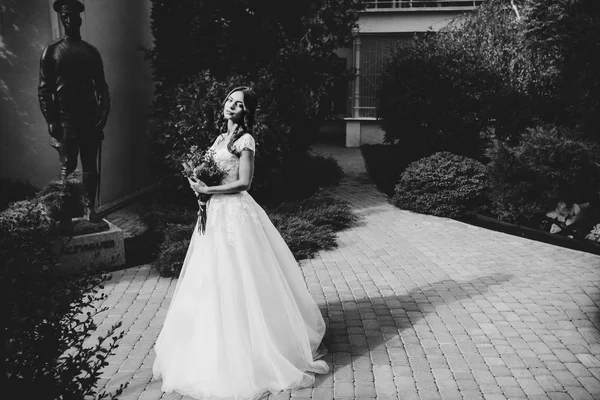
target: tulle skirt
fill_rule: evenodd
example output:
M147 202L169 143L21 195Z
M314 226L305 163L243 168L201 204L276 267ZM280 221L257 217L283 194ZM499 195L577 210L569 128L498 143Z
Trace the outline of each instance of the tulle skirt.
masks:
M231 195L214 195L209 202L206 232L203 236L195 229L163 327L155 345L156 357L153 368L154 379L162 378L162 390L166 392L174 391L200 399L255 399L267 394L289 389L307 387L313 385L315 373L324 374L329 371L328 365L318 358L324 354L321 341L325 332L325 325L319 309L307 289L300 268L286 244L261 207L245 192Z

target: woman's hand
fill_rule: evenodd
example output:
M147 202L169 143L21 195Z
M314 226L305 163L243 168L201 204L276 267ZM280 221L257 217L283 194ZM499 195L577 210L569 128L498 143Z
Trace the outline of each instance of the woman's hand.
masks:
M190 186L196 193L201 194L208 194L207 191L208 186L203 182L199 180L188 178L188 180L190 184Z

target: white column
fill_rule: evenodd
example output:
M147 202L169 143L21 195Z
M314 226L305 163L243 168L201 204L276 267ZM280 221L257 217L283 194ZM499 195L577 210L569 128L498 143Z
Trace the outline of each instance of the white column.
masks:
M352 117L356 118L360 117L359 113L360 101L360 53L361 43L360 36L357 35L354 42L354 67L356 72L356 76L354 80L353 108Z

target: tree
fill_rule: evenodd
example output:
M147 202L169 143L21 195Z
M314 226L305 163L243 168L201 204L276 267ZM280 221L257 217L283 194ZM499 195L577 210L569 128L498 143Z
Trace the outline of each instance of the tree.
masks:
M590 138L600 139L600 3L596 0L527 0L523 8L525 31L528 49L542 55L548 62L548 71L555 74L557 82L554 95L557 100L554 110L557 116L557 123L580 127Z
M299 0L290 2L277 0L233 0L226 2L218 0L183 0L177 1L153 0L152 15L152 29L156 42L149 54L155 68L155 80L157 84L157 110L177 106L172 100L172 88L204 70L221 82L232 76L244 76L248 81L259 82L267 76L271 87L270 96L277 105L278 117L290 126L290 146L302 153L306 150L320 124L332 111L334 89L340 80L351 78L350 72L340 68L334 51L351 45L358 18L358 12L363 6L362 0Z
M497 137L514 141L524 129L535 124L537 119L552 118L551 114L546 112L546 104L552 81L545 71L546 65L542 56L527 50L521 20L509 0L489 0L472 13L462 15L438 32L432 32L416 39L407 47L396 52L391 59L380 85L378 100L378 112L388 142L399 141L426 155L445 150L472 157L481 156L481 133L493 129Z

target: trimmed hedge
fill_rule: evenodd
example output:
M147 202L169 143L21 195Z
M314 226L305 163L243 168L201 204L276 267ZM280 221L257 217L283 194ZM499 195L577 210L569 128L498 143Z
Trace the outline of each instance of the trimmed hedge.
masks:
M488 185L485 166L476 160L446 152L440 152L411 163L403 173L396 187L393 202L397 207L421 213L453 218L463 217L485 206L487 200L486 193Z

